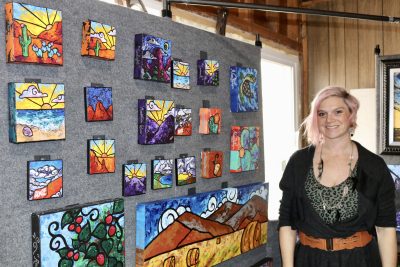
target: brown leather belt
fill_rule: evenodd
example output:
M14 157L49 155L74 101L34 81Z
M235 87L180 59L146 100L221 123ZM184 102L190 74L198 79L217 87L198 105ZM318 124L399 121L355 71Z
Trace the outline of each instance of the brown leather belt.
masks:
M368 231L363 231L357 232L351 236L344 238L332 238L328 239L320 238L315 238L304 233L300 231L299 234L300 243L310 247L328 251L335 251L347 249L351 249L359 247L363 247L370 243L372 239L372 235L367 232Z

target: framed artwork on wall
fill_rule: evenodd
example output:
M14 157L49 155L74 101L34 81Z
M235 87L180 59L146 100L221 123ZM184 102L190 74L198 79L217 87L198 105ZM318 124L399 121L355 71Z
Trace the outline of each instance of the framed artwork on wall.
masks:
M109 60L115 60L116 38L116 31L115 27L105 24L100 23L92 20L88 20L83 22L82 35L82 39L81 56L88 56L100 59Z
M396 220L397 224L396 229L397 232L400 232L400 165L388 165L388 167L392 176L395 186L395 196L396 216Z
M98 174L115 173L115 139L89 139L88 142L88 174Z
M230 84L231 106L231 112L242 112L257 111L259 107L258 106L258 91L257 70L252 68L245 67L231 66L230 69Z
M22 63L31 63L55 65L63 65L63 51L62 18L62 12L58 10L21 3L13 2L5 4L6 16L6 56L7 62Z
M218 86L219 84L219 62L216 60L201 59L197 61L198 74L197 79L197 85L208 86Z
M171 84L172 88L179 89L186 89L186 90L190 89L190 64L185 62L174 60L172 62L173 65L172 70L172 75Z
M231 140L230 163L230 172L235 173L246 171L256 170L258 167L258 161L260 152L259 139L260 136L259 127L254 127L232 126L231 129Z
M124 202L122 198L83 205L78 205L67 208L32 214L32 266L39 267L62 266L116 266L123 267L125 262L125 255Z
M180 108L176 107L175 110L175 136L188 136L192 135L192 109L188 108Z
M187 157L182 157L178 158L175 160L176 168L176 177L177 185L180 186L195 183L196 181L196 158L193 156L185 156Z
M152 160L152 189L155 190L162 189L171 188L173 183L172 179L173 167L173 160L171 159L154 159L156 160Z
M33 83L8 83L9 95L9 140L13 143L20 143L55 140L61 140L65 139L65 135L64 84L48 84L31 82Z
M202 151L201 154L201 176L204 178L213 178L220 177L222 176L223 166L223 152L221 151Z
M86 120L87 122L102 121L108 121L113 120L113 109L112 92L112 88L108 87L85 87L85 94Z
M60 158L56 160L42 160L28 161L28 200L37 200L55 198L59 198L63 196L63 162Z
M378 152L382 154L400 154L400 56L377 56L377 86L379 111L377 129L379 129L378 134Z
M221 128L222 122L221 123L222 114L221 109L217 108L200 108L199 113L200 118L199 133L202 134L218 134L221 132Z
M144 194L146 193L146 185L147 169L145 163L133 163L129 164L123 164L123 196L127 197L132 196Z
M171 41L158 37L150 35L144 34L135 34L135 44L134 77L135 79L150 80L160 82L165 82L167 83L171 81Z

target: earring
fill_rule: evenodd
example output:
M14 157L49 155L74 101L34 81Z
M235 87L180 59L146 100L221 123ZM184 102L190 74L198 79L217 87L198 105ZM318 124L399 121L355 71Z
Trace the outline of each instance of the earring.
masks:
M350 127L349 129L349 133L352 138L354 135L354 131L355 131L354 127Z

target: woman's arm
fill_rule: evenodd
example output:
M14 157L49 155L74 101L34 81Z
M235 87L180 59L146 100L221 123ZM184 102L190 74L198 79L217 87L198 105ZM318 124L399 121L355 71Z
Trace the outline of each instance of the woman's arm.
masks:
M292 230L291 226L281 226L279 230L279 239L281 255L282 263L282 267L293 267L294 265L294 254L296 239L296 234L297 236L296 230Z
M378 227L377 225L376 229L380 254L381 259L382 263L382 267L396 267L397 257L397 243L396 232L394 227Z

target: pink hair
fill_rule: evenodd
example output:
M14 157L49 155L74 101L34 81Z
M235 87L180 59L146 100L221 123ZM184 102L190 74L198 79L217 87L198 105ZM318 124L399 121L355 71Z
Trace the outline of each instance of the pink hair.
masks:
M335 86L328 86L319 91L313 100L311 104L311 110L309 115L305 119L301 125L306 127L304 133L307 138L308 142L313 145L317 145L320 141L320 133L318 127L318 111L322 101L330 97L334 96L342 98L349 109L350 113L350 123L353 128L357 127L356 119L357 121L357 112L359 108L359 101L353 96L347 92L344 88Z

